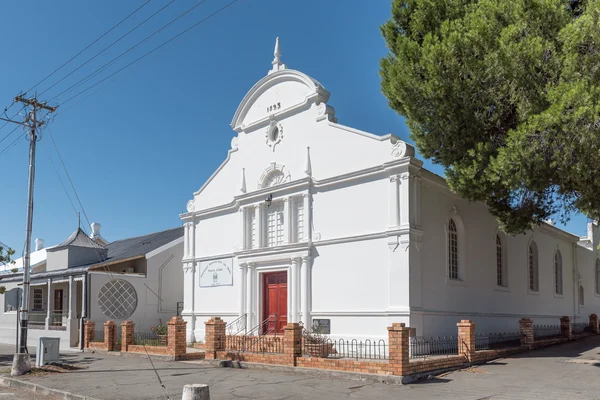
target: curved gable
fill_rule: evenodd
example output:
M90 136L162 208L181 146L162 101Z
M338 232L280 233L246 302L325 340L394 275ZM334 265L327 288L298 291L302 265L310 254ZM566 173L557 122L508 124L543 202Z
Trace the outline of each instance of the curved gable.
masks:
M264 77L253 86L243 99L235 112L231 125L235 131L240 132L259 124L266 122L269 118L282 114L311 102L328 102L329 94L321 84L304 73L289 69L282 69Z

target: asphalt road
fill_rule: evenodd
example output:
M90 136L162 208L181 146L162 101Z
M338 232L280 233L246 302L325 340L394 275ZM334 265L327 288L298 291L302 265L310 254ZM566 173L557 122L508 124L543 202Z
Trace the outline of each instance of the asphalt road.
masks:
M414 384L406 385L388 385L337 378L317 377L305 374L245 369L218 368L193 362L167 362L155 360L155 365L171 400L181 399L183 384L198 383L209 384L212 400L238 399L275 399L338 400L351 398L360 399L408 399L415 400L434 399L499 400L503 399L586 400L600 400L600 335L569 343L504 358L471 369L453 372ZM36 376L26 376L21 379L45 386L106 400L137 399L165 399L155 373L147 359L90 354L71 353L62 356L62 362L75 364L83 369L64 373ZM6 349L0 344L0 354Z

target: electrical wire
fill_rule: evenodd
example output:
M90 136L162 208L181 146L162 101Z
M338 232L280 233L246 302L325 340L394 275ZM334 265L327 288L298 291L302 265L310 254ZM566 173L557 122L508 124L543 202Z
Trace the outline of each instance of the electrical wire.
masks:
M21 112L26 106L23 106L20 110L11 117L7 119L11 119L11 120ZM0 140L0 144L1 143L9 136L14 132L14 130L12 131ZM0 130L6 126L10 121L6 121L0 128Z
M26 94L45 81L50 77L67 65L76 58L92 46L111 32L136 13L149 3L152 0L148 0L140 6L111 28L99 37L86 47L60 66L25 92Z
M241 0L234 0L219 9L205 18L193 25L189 27L180 33L158 46L121 68L114 72L108 76L92 85L61 103L63 105L76 98L94 87L98 85L134 64L176 39L189 31L203 23L222 11Z
M126 33L89 59L72 71L43 91L39 94L40 96L48 91L80 69L87 64L109 49L114 45L130 34L145 23L168 7L176 1L172 0L171 1L130 30Z
M49 101L52 102L63 94L67 93L76 87L88 81L99 74L100 72L131 51L135 49L180 19L197 8L208 0L202 0L197 4L193 6L165 25L151 34L110 61L69 87L58 94Z
M16 145L20 138L21 140L22 138L23 137L19 136L17 138L1 151L0 152L0 156L7 152L10 149ZM17 130L20 126L21 125L19 125L15 127L5 138L7 137Z
M67 190L61 177L50 155L51 154L47 154L49 159L56 174L59 180L64 191L67 196L70 203L76 215L80 215L79 214L74 204L70 195Z

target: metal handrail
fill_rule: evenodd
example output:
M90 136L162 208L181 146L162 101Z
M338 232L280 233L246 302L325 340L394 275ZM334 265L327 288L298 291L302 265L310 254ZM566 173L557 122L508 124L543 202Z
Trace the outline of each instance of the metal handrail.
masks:
M269 328L266 333L262 334L260 333L256 336L253 335L254 332L260 332L259 329L261 329L264 325L269 323L275 317L275 327L274 331L275 337L277 334L277 314L272 314L264 320L259 324L251 329L245 336L248 337L254 337L246 343L246 346L242 350L238 350L238 352L244 352L250 347L251 347L261 339L262 337L271 333L271 329Z
M226 331L228 335L237 335L244 330L244 334L246 334L247 324L247 313L242 314L242 315L226 325ZM232 333L235 325L237 330L235 333ZM244 326L240 328L241 324L242 325Z

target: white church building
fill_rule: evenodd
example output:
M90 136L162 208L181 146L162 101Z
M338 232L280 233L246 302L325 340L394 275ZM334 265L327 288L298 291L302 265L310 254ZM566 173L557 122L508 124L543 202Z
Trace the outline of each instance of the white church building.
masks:
M600 263L597 249L600 237L597 223L589 223L587 237L581 238L547 224L523 235L507 236L500 232L496 221L483 204L468 202L451 192L443 178L423 168L411 145L390 134L380 136L339 124L325 87L308 75L286 67L281 61L278 40L271 70L250 89L235 112L231 125L235 133L225 160L187 203L187 212L181 215L184 225L184 317L189 341L204 340L204 322L212 316L245 322L248 332L266 333L280 330L288 322L302 322L309 330L315 323L337 338L385 338L391 322L403 322L415 329L418 336L456 335L456 323L462 319L475 320L479 332L516 332L519 318L530 317L537 324L557 324L562 315L586 322L589 314L600 312Z

